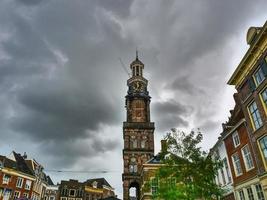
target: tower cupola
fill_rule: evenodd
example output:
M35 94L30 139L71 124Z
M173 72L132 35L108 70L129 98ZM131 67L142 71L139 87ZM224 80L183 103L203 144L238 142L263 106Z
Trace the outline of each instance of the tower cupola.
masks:
M144 65L138 58L138 51L136 51L136 58L130 65L130 67L132 71L132 75L133 77L138 76L143 76L143 73Z

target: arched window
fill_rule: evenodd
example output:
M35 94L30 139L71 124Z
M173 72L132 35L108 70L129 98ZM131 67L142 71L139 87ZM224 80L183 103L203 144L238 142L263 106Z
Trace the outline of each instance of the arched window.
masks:
M138 144L137 142L138 142L135 136L131 136L132 149L133 148L137 148Z
M141 142L141 148L145 148L146 146L146 140L143 139Z
M138 169L137 163L136 162L136 158L132 157L130 160L129 171L131 173L137 173Z

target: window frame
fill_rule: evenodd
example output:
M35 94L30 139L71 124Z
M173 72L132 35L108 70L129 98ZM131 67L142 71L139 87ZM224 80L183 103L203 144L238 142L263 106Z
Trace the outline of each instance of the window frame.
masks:
M255 187L256 192L257 196L257 199L260 200L265 200L265 197L264 192L260 183L254 185Z
M257 68L253 74L253 78L255 83L256 88L258 86L266 79L262 68L260 63ZM257 77L261 78L260 82L258 82L258 80L256 76L256 74L257 74L261 75ZM262 73L259 73L260 72Z
M20 191L15 190L14 193L13 198L16 199L20 198ZM16 195L17 192L18 195Z
M234 168L236 178L237 177L238 177L242 175L243 173L242 166L241 165L241 161L238 153L237 152L231 155L231 156ZM235 163L234 156L237 155L239 162L241 171L240 169L240 173L237 173L237 169L236 162Z
M239 136L238 131L236 131L232 134L232 138L233 142L235 148L239 146L240 145L240 140ZM234 139L238 139L239 144L238 142L238 144L236 144L236 140Z
M267 135L264 135L257 140L259 151L260 149L260 153L264 164L265 169L267 169L267 139ZM261 139L262 140L265 139L266 141L266 143L264 143L264 147L266 147L265 149L262 149L261 143ZM266 156L265 158L265 154L263 150L264 150L266 149Z
M246 144L241 150L243 159L245 166L246 171L249 171L255 168L253 158L251 154L250 148L248 144ZM248 156L250 156L250 159L252 163L252 165L253 166L249 167L247 162L248 160L247 161L247 155L245 155L244 149L247 148L249 154Z
M240 189L238 192L239 199L241 200L245 200L245 195L243 189ZM241 198L241 194L242 192L242 196Z
M30 180L26 180L25 183L25 187L23 187L27 190L30 190L32 185L32 181ZM29 187L28 188L28 186L29 186Z
M249 103L247 107L251 123L254 131L257 130L263 126L263 123L261 115L259 111L258 106L255 100L253 100L253 101ZM251 108L252 104L255 104L256 108L256 109L252 111L254 112L251 112ZM260 126L256 127L256 123L255 123L256 121L259 125ZM256 120L253 119L255 119L254 116L256 116Z
M16 183L16 187L18 188L22 188L24 180L23 178L19 177L18 176Z
M247 186L249 187L246 187L246 191L248 196L248 200L255 200L253 192L253 188L252 190L251 186ZM250 192L249 193L249 191L250 191ZM252 198L251 199L251 197L252 197Z

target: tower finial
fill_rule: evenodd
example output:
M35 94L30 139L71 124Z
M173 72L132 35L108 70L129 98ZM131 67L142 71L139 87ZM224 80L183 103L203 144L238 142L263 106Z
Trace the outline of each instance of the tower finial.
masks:
M138 60L138 49L136 47L136 60Z

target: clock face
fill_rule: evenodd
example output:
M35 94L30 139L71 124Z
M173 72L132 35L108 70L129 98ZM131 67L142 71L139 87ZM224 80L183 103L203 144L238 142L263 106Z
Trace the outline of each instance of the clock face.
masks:
M136 82L134 83L133 84L133 88L135 92L138 92L142 90L143 88L143 84L140 82Z

